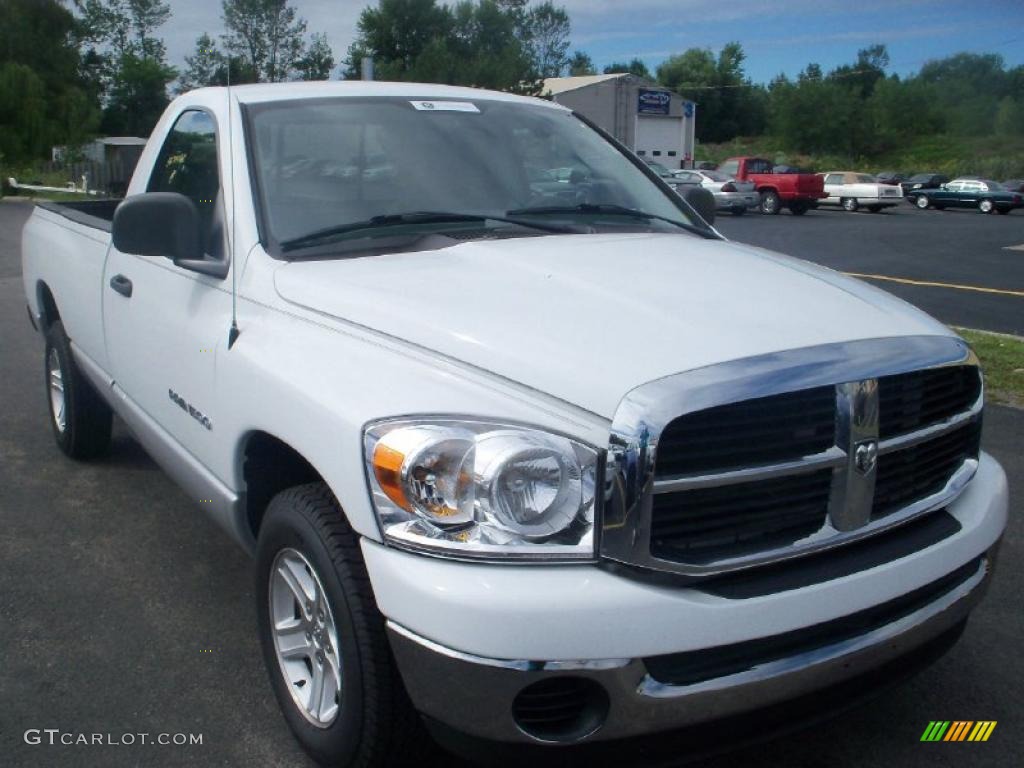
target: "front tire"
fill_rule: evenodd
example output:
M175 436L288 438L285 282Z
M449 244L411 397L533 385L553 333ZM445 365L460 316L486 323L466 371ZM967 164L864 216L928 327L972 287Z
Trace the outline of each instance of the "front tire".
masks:
M111 442L112 414L110 408L80 371L73 357L69 341L60 320L50 324L45 333L44 369L51 425L56 443L62 452L73 459L84 460L94 458L106 452Z
M984 214L991 214L995 208L993 201L989 199L984 199L979 202L978 208L980 212Z
M781 201L777 192L773 190L766 190L761 193L760 209L762 214L775 215L779 214L781 209Z
M918 209L922 210L926 210L930 206L930 202L929 198L925 195L921 194L916 196L915 200L915 204Z
M361 554L358 535L352 531L332 492L321 482L289 488L272 498L259 532L256 575L257 614L262 650L273 689L286 721L300 744L317 762L337 766L400 765L422 757L422 746L429 745L423 725L405 693L386 638L384 617L379 613Z
M859 201L855 198L844 198L841 202L843 209L847 211L852 213L857 211L859 207Z

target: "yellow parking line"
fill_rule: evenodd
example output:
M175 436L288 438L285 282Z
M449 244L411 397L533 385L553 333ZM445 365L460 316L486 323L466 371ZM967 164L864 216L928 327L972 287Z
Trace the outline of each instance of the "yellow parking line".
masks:
M1024 290L1012 290L991 288L958 284L916 280L912 279L873 274L846 272L849 276L873 280L886 281L919 286L934 287L1013 296L1024 297Z

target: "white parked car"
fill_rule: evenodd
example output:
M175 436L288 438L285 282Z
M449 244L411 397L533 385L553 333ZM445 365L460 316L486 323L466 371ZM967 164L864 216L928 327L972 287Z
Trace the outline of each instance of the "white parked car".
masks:
M827 197L820 201L820 205L841 205L846 211L855 212L861 207L866 207L871 213L876 213L887 207L897 206L902 200L902 188L897 184L888 184L877 181L871 174L853 172L828 172L819 174L824 177L824 187Z
M958 335L912 306L837 272L723 238L631 156L557 103L494 92L425 84L334 81L199 89L176 98L153 131L123 201L44 203L35 209L23 233L23 279L31 322L39 331L49 425L60 451L84 461L108 448L114 412L206 513L255 558L255 614L271 687L298 742L320 762L335 766L410 765L427 730L511 748L615 741L773 708L818 691L892 681L951 647L988 584L1009 510L1006 475L979 446L984 397L979 361ZM133 511L112 503L104 514L136 527ZM574 168L564 183L547 181L558 168Z
M754 183L750 181L739 181L727 174L714 170L680 170L673 173L676 179L685 184L698 184L713 193L717 210L726 210L735 215L742 215L749 209L758 207L760 203L760 196Z

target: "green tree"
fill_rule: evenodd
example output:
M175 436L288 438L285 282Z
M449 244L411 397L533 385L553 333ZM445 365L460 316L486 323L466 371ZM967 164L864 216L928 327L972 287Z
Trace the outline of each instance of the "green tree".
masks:
M223 0L222 19L227 30L223 40L229 53L242 59L246 67L258 82L277 82L288 80L304 53L303 37L306 31L306 21L298 16L287 0Z
M62 143L74 147L84 143L96 128L99 118L99 90L92 87L84 75L83 64L77 45L77 23L71 12L55 0L0 0L0 67L4 67L5 89L0 104L0 144L7 162L23 162L47 154L50 146ZM42 87L41 115L35 114L37 94Z
M598 74L591 58L587 53L581 51L575 51L568 61L567 68L569 76L584 76Z
M995 118L995 133L1000 136L1019 136L1024 135L1024 102L1011 96L1006 96L999 102Z
M195 50L192 55L185 57L186 68L179 78L178 92L180 93L197 88L204 87L216 84L218 74L225 64L225 55L219 51L213 38L208 33L204 33L197 39Z
M453 20L449 7L437 5L436 0L381 0L377 7L366 7L358 19L355 40L350 46L346 62L345 78L358 79L362 58L372 56L379 79L403 79L402 75L410 70L431 43L435 44L431 57L436 58L438 54L437 41L446 41L452 32Z
M176 72L158 59L127 53L119 59L100 127L106 133L116 135L148 136L168 104L167 84L175 78Z
M861 101L848 89L822 77L817 65L810 65L798 75L795 83L783 77L774 81L769 91L772 133L787 147L803 152L853 151L856 136L851 136L851 127L859 117L856 106Z
M89 45L86 56L94 87L101 91L104 107L100 129L108 133L148 135L168 103L167 86L177 75L176 70L167 64L165 44L155 33L170 17L170 5L162 0L82 0L77 4L82 14L77 33L82 43Z
M230 56L224 53L209 34L205 33L196 40L196 47L192 55L185 57L186 69L180 76L177 92L181 93L196 88L211 86L221 86L256 82L256 78L247 61L238 56ZM227 75L230 66L230 79Z
M569 47L570 21L567 12L548 0L538 5L530 8L526 15L525 32L537 71L542 78L561 76L569 64L568 51Z
M52 133L48 130L46 90L43 80L28 66L8 61L0 65L0 164L19 165L44 155L47 148L47 135Z
M935 86L935 92L939 105L945 113L947 130L956 135L968 136L987 135L992 134L999 102L1007 93L1009 79L1005 70L1003 58L997 54L960 53L940 60L929 62L923 66L917 76L921 81Z
M381 0L379 6L365 9L359 19L355 38L347 53L345 77L358 78L361 59L366 55L374 58L376 75L381 79L432 82L467 85L532 94L540 93L541 73L536 60L531 35L526 32L530 20L523 3L513 0L464 0L453 6L440 5L434 0Z
M306 80L328 80L335 64L335 60L325 33L313 34L304 54L296 63L295 67L299 74L299 79Z
M642 78L651 79L651 74L646 65L641 59L635 57L629 62L614 62L604 67L603 74L629 73Z
M759 133L763 128L763 97L745 75L743 64L745 55L740 44L734 42L724 45L716 59L710 49L693 48L665 60L657 69L657 78L661 84L697 103L699 108L696 130L697 138L702 141L717 142L729 140L742 133Z
M865 115L871 128L867 150L873 153L889 152L905 146L917 136L937 133L943 128L942 112L936 108L937 100L933 86L914 78L903 81L894 76L880 80L876 83L872 94L866 103ZM907 115L914 115L912 120L907 120Z
M844 65L836 68L829 74L829 78L846 87L858 93L863 100L870 97L877 83L885 78L885 69L889 66L890 58L885 45L874 45L864 49L859 50L856 62L851 65Z

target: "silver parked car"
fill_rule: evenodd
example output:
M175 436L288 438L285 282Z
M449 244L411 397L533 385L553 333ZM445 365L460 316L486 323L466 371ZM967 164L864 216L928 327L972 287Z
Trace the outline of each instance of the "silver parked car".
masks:
M742 215L750 208L756 208L760 203L760 197L752 181L739 181L729 175L716 170L681 170L674 172L675 179L684 184L699 184L714 194L717 210L729 210L733 215Z

